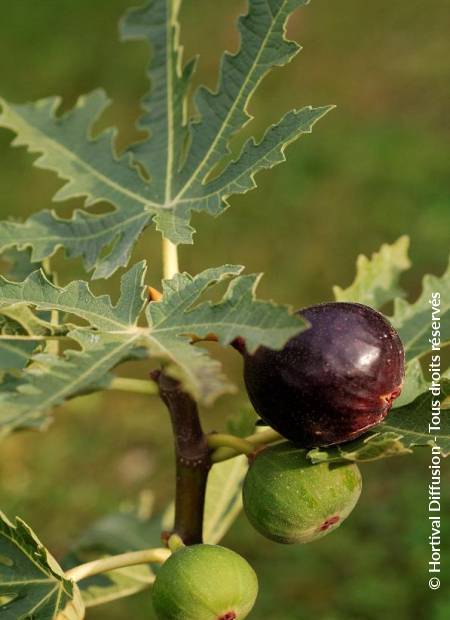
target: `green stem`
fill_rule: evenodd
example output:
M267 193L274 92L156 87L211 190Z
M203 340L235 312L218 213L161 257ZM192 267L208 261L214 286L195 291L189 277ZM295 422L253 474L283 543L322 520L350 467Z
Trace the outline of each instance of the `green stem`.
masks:
M269 428L269 429L256 433L246 437L242 440L245 443L241 446L246 450L239 448L236 442L233 442L234 446L230 447L229 435L225 435L226 439L226 443L219 444L222 446L216 448L211 455L211 459L212 463L215 463L227 460L235 457L241 454L248 454L248 445L252 446L252 452L256 449L279 441L283 439L283 437L273 429ZM210 438L215 437L212 434ZM219 438L222 436L218 434Z
M163 276L166 280L172 278L175 274L179 272L179 268L177 246L167 239L163 238L162 241L162 252L163 272Z
M43 261L42 266L49 280L56 286L58 285L57 277L56 273L52 272L51 263L50 257L49 257ZM59 354L60 342L59 340L49 340L47 343L47 351L52 354L57 355ZM50 315L50 323L55 326L59 326L59 311L56 309L52 309Z
M244 454L249 454L254 451L254 447L252 443L246 439L229 434L219 433L214 433L208 436L208 444L211 449L214 449L222 447L228 447L233 449L233 451Z
M130 552L118 555L106 557L77 566L69 570L65 573L65 577L75 582L78 582L89 577L125 567L143 564L154 563L162 564L171 554L170 550L163 548L156 548L140 551Z
M106 389L113 390L125 391L149 395L158 395L158 387L153 381L121 377L114 377Z
M184 542L178 534L172 534L169 538L167 545L171 552L174 553L185 546Z

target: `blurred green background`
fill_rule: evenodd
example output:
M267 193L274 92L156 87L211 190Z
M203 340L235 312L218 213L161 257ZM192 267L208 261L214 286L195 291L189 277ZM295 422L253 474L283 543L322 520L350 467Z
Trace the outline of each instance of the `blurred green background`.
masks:
M196 245L180 249L182 268L192 272L224 262L245 264L250 271L265 271L259 295L298 306L330 299L332 284L347 285L353 277L356 254L369 252L405 233L411 235L414 269L403 279L412 297L418 293L423 272L443 272L448 249L450 217L449 206L448 152L445 133L449 92L448 4L443 1L394 1L329 3L317 0L293 17L288 30L305 48L288 67L274 71L263 83L250 106L257 118L246 129L257 134L291 107L334 103L339 106L288 151L288 163L258 176L258 191L233 199L231 209L217 220L196 216ZM331 536L309 546L286 548L264 540L241 517L224 541L250 559L260 576L261 594L251 618L270 620L377 620L381 618L443 620L450 618L449 575L450 525L444 521L443 586L437 593L428 590L427 563L429 559L427 509L428 451L421 451L415 456L363 466L365 485L361 502L344 526ZM56 423L42 436L26 432L1 443L0 508L12 517L17 514L29 522L58 557L63 556L76 536L95 519L136 498L141 489L154 488L157 507L162 509L172 493L172 457L167 417L156 399L115 393L80 398L56 412ZM61 93L64 107L72 105L78 95L102 85L114 101L104 122L117 125L122 132L121 145L136 136L133 126L146 85L143 70L147 55L145 45L117 42L116 23L130 1L16 0L4 5L0 25L0 54L1 95L16 102ZM186 58L199 51L201 56L196 80L214 87L221 50L236 49L235 17L246 7L240 0L185 0L181 14ZM23 217L48 206L59 182L53 174L31 168L32 157L23 150L10 150L10 133L0 132L1 217ZM89 620L153 619L149 593L88 612ZM149 229L139 243L134 258L148 257L152 282L157 285L160 277L159 236ZM224 418L244 406L242 389L239 395L222 399L214 411L203 412L206 429L223 429ZM65 262L58 253L61 283L84 275L79 262ZM241 385L239 361L233 351L219 353L228 373ZM120 373L145 378L147 370L141 364L122 368ZM95 291L117 290L117 277L94 285ZM57 207L66 215L80 203L73 201ZM448 470L442 483L448 495Z

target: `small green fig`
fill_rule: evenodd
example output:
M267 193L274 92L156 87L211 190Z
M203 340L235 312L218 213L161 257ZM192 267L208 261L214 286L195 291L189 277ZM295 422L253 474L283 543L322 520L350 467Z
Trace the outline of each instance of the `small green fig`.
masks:
M244 509L251 524L266 537L279 543L306 543L322 537L338 527L354 508L360 496L362 483L359 468L354 464L312 464L306 457L306 451L299 449L289 442L284 442L265 449L258 453L245 478L243 490Z
M201 544L183 547L175 552L162 566L159 571L153 587L153 604L158 620L240 620L246 618L253 606L257 597L258 583L255 572L245 559L236 553L226 548L214 545Z

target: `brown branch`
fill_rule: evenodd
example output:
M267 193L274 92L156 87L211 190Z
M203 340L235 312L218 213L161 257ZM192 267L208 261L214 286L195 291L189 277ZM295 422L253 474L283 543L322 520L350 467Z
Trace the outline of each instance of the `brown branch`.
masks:
M180 536L184 543L188 545L202 542L203 518L207 478L211 465L210 450L201 426L196 403L189 395L182 390L179 383L162 373L157 372L152 375L158 384L161 398L167 407L170 413L175 442L176 460L176 487L174 532Z

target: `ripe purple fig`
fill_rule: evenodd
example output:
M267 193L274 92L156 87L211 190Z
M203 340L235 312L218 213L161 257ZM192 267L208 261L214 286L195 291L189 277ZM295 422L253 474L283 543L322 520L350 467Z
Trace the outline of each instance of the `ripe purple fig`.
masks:
M381 422L387 415L395 398L400 395L404 374L404 350L398 334L382 315L368 306L354 303L334 302L308 307L297 312L311 325L306 330L291 339L280 352L261 347L252 355L248 355L242 342L235 343L244 355L244 377L249 397L255 409L264 421L299 447L327 446L351 440Z

